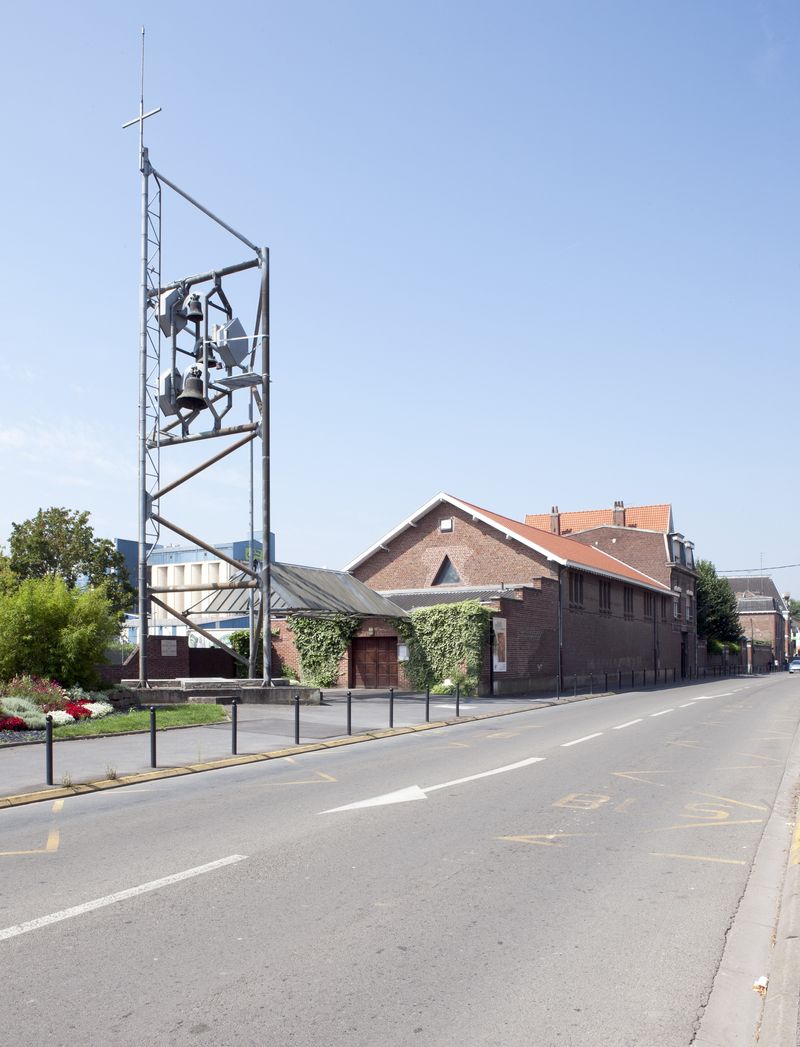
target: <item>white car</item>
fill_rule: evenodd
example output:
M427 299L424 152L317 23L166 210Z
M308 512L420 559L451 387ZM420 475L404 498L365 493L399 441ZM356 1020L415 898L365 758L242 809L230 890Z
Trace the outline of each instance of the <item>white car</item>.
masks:
M788 669L789 673L800 672L800 658L794 658L790 663Z

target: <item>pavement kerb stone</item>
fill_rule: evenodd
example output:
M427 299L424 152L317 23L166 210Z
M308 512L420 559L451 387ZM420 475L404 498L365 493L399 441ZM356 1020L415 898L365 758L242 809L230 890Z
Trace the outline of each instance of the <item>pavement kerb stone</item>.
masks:
M144 772L107 779L9 796L0 796L0 809L65 798L153 781L276 759L353 744L382 739L483 720L515 715L554 705L567 703L553 700L522 708L466 715L455 718L411 726L404 726L319 742L282 748L261 753L236 756L183 766L166 767Z
M781 898L780 910L775 937L775 946L770 969L769 981L759 1033L759 1044L763 1047L780 1047L797 1042L798 1016L800 1005L800 865L798 861L798 809L795 801L793 843L790 847Z

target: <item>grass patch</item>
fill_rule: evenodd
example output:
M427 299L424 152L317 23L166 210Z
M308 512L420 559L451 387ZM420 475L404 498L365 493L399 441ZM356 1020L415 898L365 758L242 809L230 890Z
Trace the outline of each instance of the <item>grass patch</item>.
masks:
M113 714L96 720L87 720L53 728L54 739L62 739L126 733L150 729L150 711L146 709ZM227 720L227 712L223 706L206 704L188 704L186 705L157 707L156 716L157 728L211 724Z

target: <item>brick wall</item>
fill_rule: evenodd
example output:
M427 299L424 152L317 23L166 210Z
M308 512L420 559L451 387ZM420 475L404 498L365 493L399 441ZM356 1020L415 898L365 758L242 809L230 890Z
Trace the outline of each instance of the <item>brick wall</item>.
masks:
M668 563L664 534L626 528L605 526L568 535L572 540L580 542L585 545L594 546L666 585L671 586L671 569Z
M493 605L496 616L507 619L507 671L493 673L494 694L501 694L528 691L549 691L555 689L558 669L558 583L550 579L542 579L536 588L526 588L497 601ZM481 679L481 693L490 693L490 653L487 648Z
M449 558L460 577L462 585L483 585L523 583L539 577L557 577L557 571L543 556L513 540L507 540L493 527L475 520L466 512L444 503L435 507L413 527L408 528L390 543L388 551L379 550L352 572L355 577L376 590L425 588L431 585L445 557ZM454 526L452 532L440 532L440 519L453 518Z

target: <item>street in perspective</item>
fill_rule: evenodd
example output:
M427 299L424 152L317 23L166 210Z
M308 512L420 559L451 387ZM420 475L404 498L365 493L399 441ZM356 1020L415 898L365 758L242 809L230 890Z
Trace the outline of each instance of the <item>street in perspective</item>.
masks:
M605 0L592 4L315 1L176 6L144 4L12 6L4 14L5 135L14 159L3 166L5 350L0 356L0 887L1 1043L18 1047L800 1047L800 560L793 432L798 322L800 7L775 0L725 5Z
M506 715L173 778L9 808L2 813L2 858L16 891L5 900L0 936L9 957L3 1007L8 1021L18 1001L26 1001L22 1044L74 1042L141 1043L444 1044L733 1044L753 1042L763 1000L755 985L772 967L774 927L793 817L800 752L794 742L800 715L796 680L783 674L755 679L735 678L509 710ZM81 993L86 957L105 988L100 996ZM41 970L61 987L57 1009L41 984Z

